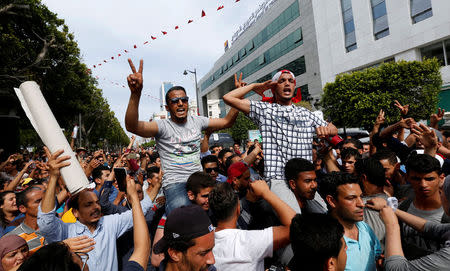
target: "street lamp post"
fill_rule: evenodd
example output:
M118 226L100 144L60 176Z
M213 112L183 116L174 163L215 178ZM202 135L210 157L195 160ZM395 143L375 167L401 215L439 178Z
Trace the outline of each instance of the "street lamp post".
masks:
M195 84L195 89L196 97L197 109L199 113L200 111L200 106L198 90L197 79L197 75L195 67L193 71L188 70L184 70L183 75L187 75L189 73L187 72L194 74Z

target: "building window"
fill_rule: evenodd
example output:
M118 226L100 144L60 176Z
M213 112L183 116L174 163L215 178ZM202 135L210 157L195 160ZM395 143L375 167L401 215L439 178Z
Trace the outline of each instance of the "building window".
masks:
M432 10L431 0L411 0L410 5L411 3L411 16L413 23L416 23L426 19L432 16L433 15Z
M300 86L296 91L300 90L301 92L302 101L311 101L312 99L312 98L309 92L308 85L309 84L305 84L305 85Z
M449 60L450 50L450 40L445 40L447 41L442 41L428 46L421 49L421 54L423 59L426 58L428 59L433 58L437 58L441 66L446 66L450 64L450 58Z
M371 0L372 9L373 21L373 30L375 39L379 39L389 35L389 28L387 14L386 5L385 0Z
M258 64L261 65L265 63L265 57L263 53L260 57L259 55L258 62Z
M240 56L241 58L246 55L246 48L245 47L241 49L240 52Z
M209 111L209 117L212 117L212 111Z
M352 5L351 0L341 0L341 5L342 9L343 19L345 38L345 47L347 52L357 49L357 46L355 32L355 28L353 16L352 11Z
M446 40L448 41L445 41L445 53L446 55L447 65L450 65L450 40Z

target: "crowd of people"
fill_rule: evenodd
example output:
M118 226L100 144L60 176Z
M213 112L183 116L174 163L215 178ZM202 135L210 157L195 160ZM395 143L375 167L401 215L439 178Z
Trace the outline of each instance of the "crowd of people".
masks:
M145 149L135 145L134 135L128 147L116 151L75 149L76 156L90 182L90 186L75 195L68 192L60 169L69 166L69 155L61 150L38 149L33 152L22 151L11 155L0 164L0 270L310 270L450 270L450 146L450 133L439 129L438 123L443 117L443 109L431 115L428 125L408 117L409 106L394 102L402 117L396 124L386 126L383 109L376 118L368 141L363 144L358 138L339 136L334 125L306 109L292 104L296 83L294 73L283 69L267 82L247 84L235 75L235 87L222 98L232 108L224 118L212 119L188 114L188 98L184 87L176 86L168 91L165 98L170 119L139 122L139 104L143 83L143 63L141 59L138 71L129 59L132 72L127 79L131 94L125 118L126 130L138 136L156 138L156 147ZM230 148L218 145L209 145L209 137L215 131L233 126L239 111L245 113L260 129L262 141L247 141L243 147L238 143ZM267 90L271 90L272 97L262 102L243 98L251 91L261 95Z

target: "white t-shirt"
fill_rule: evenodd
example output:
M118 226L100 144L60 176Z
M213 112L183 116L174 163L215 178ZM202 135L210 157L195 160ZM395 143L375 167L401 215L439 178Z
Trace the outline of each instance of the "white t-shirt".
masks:
M215 267L219 270L239 270L248 271L252 270L260 271L264 271L264 258L273 256L273 231L272 226L263 230L253 230L225 229L215 233L215 246L213 249L213 253L215 257Z

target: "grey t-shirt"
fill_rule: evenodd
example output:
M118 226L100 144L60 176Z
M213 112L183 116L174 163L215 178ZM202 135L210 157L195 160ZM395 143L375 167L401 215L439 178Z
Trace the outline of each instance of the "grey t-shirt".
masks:
M201 116L188 116L185 124L178 124L169 119L160 120L156 120L158 127L158 132L156 136L156 144L161 160L161 166L164 173L162 183L163 187L173 183L186 182L188 178L192 173L202 170L200 159L200 149L201 131L206 129L209 124L209 119Z
M385 226L380 217L379 212L371 209L365 206L364 211L364 222L366 222L371 228L380 242L381 247L382 251L384 251L385 243ZM383 193L379 193L381 194L377 194L368 196L363 196L363 200L366 205L367 200L377 197L387 200L388 196Z
M411 227L403 223L402 226L402 243L404 247L404 251L406 259L413 259L438 251L440 247L439 243L422 235ZM444 212L442 207L433 210L427 211L417 209L414 205L413 201L408 208L407 212L411 214L422 218L430 222L440 223Z
M385 266L385 271L423 271L421 270L433 271L450 270L450 245L448 239L448 234L450 231L450 224L443 224L430 222L426 222L424 230L424 235L431 239L435 239L439 240L443 248L434 253L415 260L409 261L404 257L397 255L392 256L386 259Z

